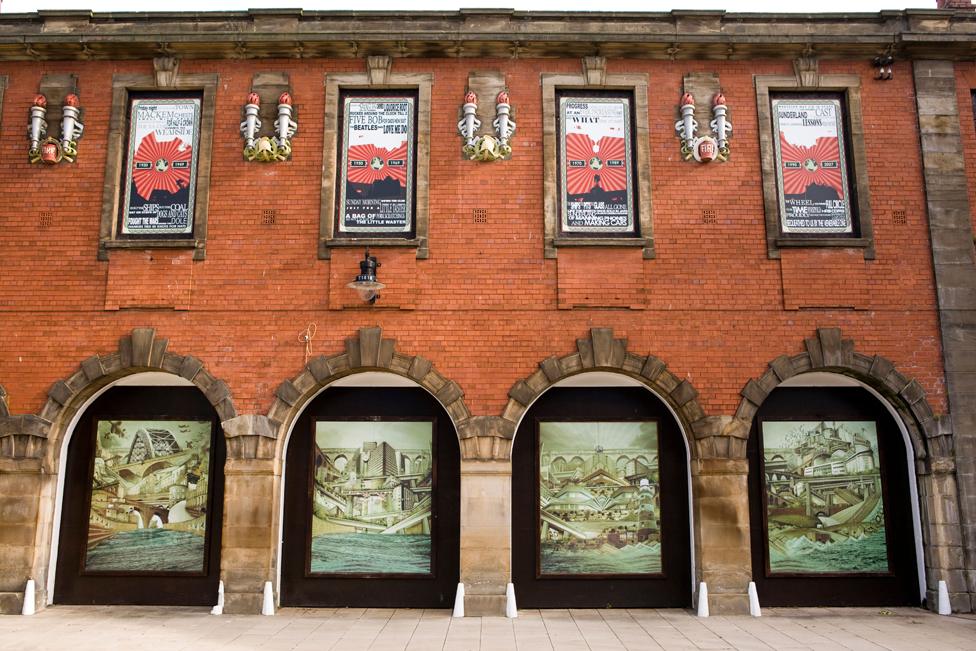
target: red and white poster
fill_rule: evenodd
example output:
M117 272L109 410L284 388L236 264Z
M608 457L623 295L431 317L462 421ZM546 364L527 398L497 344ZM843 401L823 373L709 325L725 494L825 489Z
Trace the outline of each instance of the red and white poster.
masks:
M623 97L580 97L562 96L560 101L561 196L562 230L572 232L634 232L631 156L630 101Z
M125 191L120 231L127 235L192 235L201 102L200 98L140 98L131 100L131 111Z
M784 233L852 233L852 225L844 143L841 104L839 100L827 99L774 99L772 103L777 165L777 180L780 200L781 228Z
M410 232L412 225L413 182L414 97L347 97L344 101L342 171L340 183L339 230L345 232Z

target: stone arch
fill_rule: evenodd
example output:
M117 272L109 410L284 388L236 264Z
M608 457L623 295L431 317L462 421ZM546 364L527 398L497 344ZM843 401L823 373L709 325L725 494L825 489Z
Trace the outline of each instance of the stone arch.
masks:
M228 437L228 457L232 458L230 440L240 440L241 444L233 447L237 458L284 458L284 444L288 428L305 406L322 388L343 377L361 372L376 371L389 372L414 381L429 392L445 409L459 434L473 418L464 401L461 387L438 372L430 360L418 355L406 355L396 351L396 339L382 337L382 329L376 326L360 328L356 336L345 339L345 351L330 355L322 355L309 359L302 371L292 379L282 382L277 388L274 401L266 416L241 416L223 424ZM462 458L468 458L465 446L461 444Z
M791 356L784 354L769 362L766 372L758 378L750 379L740 392L741 399L734 418L738 423L737 430L748 436L754 416L768 395L781 383L795 376L810 372L832 372L854 378L866 384L883 396L896 411L908 432L917 460L929 463L934 459L949 458L953 454L949 418L935 416L920 384L898 371L892 362L879 355L870 356L856 351L853 340L843 339L840 328L818 328L814 336L804 340L805 351Z
M552 356L539 363L539 369L527 377L515 383L509 392L509 400L500 419L494 423L486 422L480 435L485 438L507 439L502 456L497 453L500 444L485 445L479 441L479 452L490 449L496 453L494 458L509 458L513 439L518 422L529 407L542 393L561 380L582 373L594 371L613 372L628 376L642 384L667 403L681 421L682 429L696 440L688 442L692 458L725 458L735 456L745 457L746 434L736 431L734 439L730 431L738 426L730 417L707 417L698 400L698 392L688 380L680 379L668 369L666 363L652 355L640 355L629 351L627 339L614 338L612 328L592 328L588 337L577 339L577 351L561 357Z
M168 351L168 340L156 336L155 327L134 328L131 333L120 338L118 349L112 352L94 355L82 361L78 370L69 376L54 383L48 391L46 403L38 414L10 415L6 409L5 392L0 388L0 455L16 458L43 458L49 467L55 468L68 423L89 398L105 386L125 376L147 371L166 372L186 379L199 389L213 406L221 421L235 418L236 411L228 385L211 374L200 360L190 355L182 355Z
M773 390L788 379L810 372L834 373L855 379L877 392L894 411L907 432L915 461L914 468L910 468L918 490L915 517L916 552L921 567L919 579L930 609L938 604L934 578L952 577L963 551L957 506L959 498L955 478L955 465L950 418L946 415L936 416L919 382L898 371L893 362L879 355L857 353L853 339L844 339L840 328L818 328L812 337L804 339L804 351L793 355L782 355L769 362L767 370L760 376L749 380L740 392L741 399L734 417L740 432L750 433L757 410ZM954 604L961 601L965 606L953 608L970 612L964 582L958 580L950 590Z

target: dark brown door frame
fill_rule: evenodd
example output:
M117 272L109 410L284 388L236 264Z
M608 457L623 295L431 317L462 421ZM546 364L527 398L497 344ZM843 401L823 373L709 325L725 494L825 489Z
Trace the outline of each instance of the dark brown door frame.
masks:
M548 391L525 413L516 435L512 452L513 475L512 484L512 576L520 606L542 608L580 607L584 608L625 607L690 607L692 603L692 541L688 450L679 423L665 404L652 393L641 387L606 387L602 388L555 388ZM659 424L659 462L663 521L662 552L663 576L639 577L546 578L537 576L536 546L538 501L537 497L538 470L536 466L537 420L575 420L657 420Z
M225 442L219 419L212 405L197 387L161 386L124 386L111 388L91 403L76 423L65 451L64 483L61 493L61 509L53 602L62 604L156 605L210 606L216 603L219 578L224 480ZM106 573L87 573L81 570L87 543L89 497L94 446L94 426L96 419L210 420L212 429L207 528L205 547L205 572L192 574Z
M328 389L313 400L296 420L285 453L284 502L282 524L279 595L282 606L327 607L403 607L448 608L453 606L460 573L460 450L453 422L437 400L421 388L377 388L338 387ZM307 453L314 420L434 420L437 483L435 521L432 531L434 548L432 575L413 577L352 576L346 577L312 575L306 571L307 556L310 460Z
M895 418L879 398L862 387L780 387L770 394L755 416L748 444L751 538L753 573L761 604L772 606L920 606L919 579L915 519L911 482L917 481L908 466L909 448ZM785 576L767 572L767 545L765 537L765 518L758 432L764 420L832 421L871 420L877 422L879 449L882 467L890 573L886 575L831 575Z

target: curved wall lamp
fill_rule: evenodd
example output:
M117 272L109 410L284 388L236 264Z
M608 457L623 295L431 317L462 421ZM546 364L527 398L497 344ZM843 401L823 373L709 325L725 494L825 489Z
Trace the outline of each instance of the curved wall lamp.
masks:
M364 259L360 261L360 274L356 276L355 280L347 284L347 287L356 290L362 300L373 305L380 296L379 291L385 288L384 284L378 281L376 271L381 264L375 256L371 256L367 247L365 252Z

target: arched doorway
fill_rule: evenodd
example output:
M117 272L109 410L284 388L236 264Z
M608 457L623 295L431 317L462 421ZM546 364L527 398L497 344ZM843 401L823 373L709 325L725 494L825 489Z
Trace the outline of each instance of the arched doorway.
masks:
M398 379L398 387L332 386L311 400L294 423L286 450L280 597L282 606L450 607L453 603L459 575L459 530L460 454L453 422L439 402L424 389L402 387L407 381Z
M593 387L582 386L549 388L527 411L516 433L513 449L512 572L520 606L543 608L580 607L686 607L691 605L691 550L689 516L688 454L679 424L667 406L646 388L629 386Z
M209 605L216 603L222 518L224 439L216 410L203 393L195 386L113 386L99 395L79 417L67 443L54 589L54 603L91 604Z
M775 388L763 402L753 420L748 449L750 468L750 512L753 572L761 603L770 606L834 606L919 605L919 593L914 478L908 465L911 451L893 415L877 396L848 378L836 376L835 386L788 386ZM802 384L802 375L792 383Z

